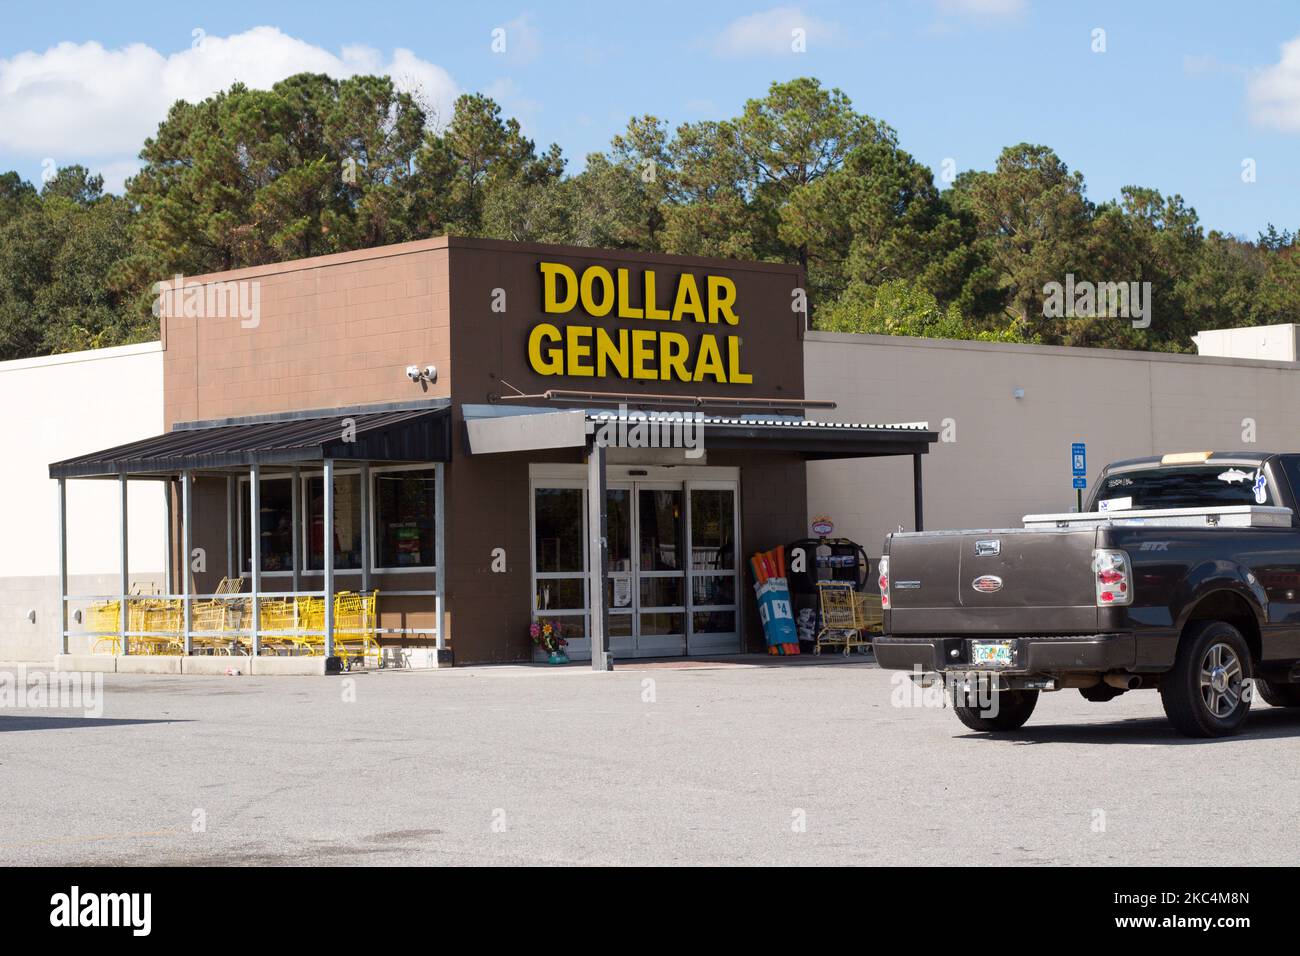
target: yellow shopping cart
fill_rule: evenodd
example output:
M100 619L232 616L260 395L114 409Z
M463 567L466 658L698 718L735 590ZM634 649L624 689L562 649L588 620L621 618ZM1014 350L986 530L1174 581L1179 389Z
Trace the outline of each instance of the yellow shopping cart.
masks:
M860 612L861 605L851 582L821 581L817 583L820 611L820 627L815 639L814 654L820 655L824 646L839 647L844 655L848 655L854 647L866 647L871 643L865 635L865 623Z
M374 590L369 594L360 594L352 592L341 592L335 596L335 652L342 660L345 668L349 670L358 659L361 663L372 656L378 661L380 651L375 636L377 621L377 601L378 591Z
M300 645L303 638L299 635L291 632L299 630L301 626L298 619L298 601L293 597L283 598L264 597L259 600L261 644L263 653L270 651L275 653L286 652L292 653Z

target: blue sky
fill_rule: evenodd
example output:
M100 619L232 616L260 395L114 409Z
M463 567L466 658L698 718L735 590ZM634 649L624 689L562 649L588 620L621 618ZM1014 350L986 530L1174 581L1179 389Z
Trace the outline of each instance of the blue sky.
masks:
M1295 229L1300 223L1300 9L1296 2L1064 2L1060 0L917 0L913 2L518 3L365 2L77 3L0 3L0 166L38 182L44 165L83 162L117 187L131 170L140 140L154 129L170 99L205 95L239 77L257 86L301 69L382 72L422 85L431 102L446 104L459 91L493 94L542 147L554 140L577 169L588 151L603 149L632 114L651 113L676 122L731 116L775 80L810 74L847 92L856 107L896 127L902 146L940 173L947 158L959 169L991 167L1001 147L1023 141L1047 144L1086 176L1090 198L1103 201L1130 182L1184 195L1208 227L1252 237L1269 222ZM807 52L790 51L793 27L805 30ZM505 28L506 52L492 52L492 30ZM1105 51L1094 52L1096 29L1104 30ZM1253 161L1254 182L1242 181L1245 161Z

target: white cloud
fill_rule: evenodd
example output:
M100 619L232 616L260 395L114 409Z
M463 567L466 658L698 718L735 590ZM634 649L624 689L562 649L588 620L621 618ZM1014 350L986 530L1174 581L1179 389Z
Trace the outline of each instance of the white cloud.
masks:
M780 7L738 18L727 25L713 42L714 51L722 55L734 57L785 54L791 53L797 30L803 30L803 37L809 46L816 41L829 41L835 35L834 25L811 16L798 7Z
M939 9L941 13L987 18L1018 16L1026 9L1027 0L938 0Z
M1300 132L1300 36L1282 44L1280 62L1256 71L1248 82L1247 91L1251 120L1257 124L1289 132Z
M239 81L253 88L266 88L285 77L308 70L341 78L362 73L389 74L401 88L422 87L424 101L448 116L457 88L447 71L399 47L388 57L368 46L348 46L337 54L288 35L274 27L264 26L226 37L200 36L190 48L166 55L142 43L111 50L96 42L61 43L42 52L27 51L0 61L0 148L20 155L53 157L60 166L94 157L108 157L101 167L119 172L126 156L134 155L177 99L197 101Z

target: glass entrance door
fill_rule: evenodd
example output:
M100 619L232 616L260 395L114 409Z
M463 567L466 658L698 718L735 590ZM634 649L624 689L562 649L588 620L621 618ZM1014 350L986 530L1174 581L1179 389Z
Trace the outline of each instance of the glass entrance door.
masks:
M737 598L737 506L735 482L628 482L609 486L607 493L609 565L607 588L612 652L617 656L668 656L689 653L734 653L740 650Z
M690 545L689 639L688 654L737 653L741 650L737 597L739 590L737 520L738 516L736 487L734 482L699 482L686 483Z
M636 587L635 559L633 548L635 518L632 506L634 491L631 485L607 487L607 533L609 560L607 587L607 604L609 612L610 650L616 658L635 656L636 647L635 628L635 604L634 595Z
M642 655L680 655L686 652L686 557L684 491L681 485L636 483L635 490L637 512L636 609L635 636L637 654Z
M606 586L611 651L616 658L647 657L740 652L737 485L736 481L612 481L606 490L608 563ZM587 618L590 608L586 588L585 481L549 478L533 482L533 566L535 618L561 624L570 642L568 653L575 658L590 657Z

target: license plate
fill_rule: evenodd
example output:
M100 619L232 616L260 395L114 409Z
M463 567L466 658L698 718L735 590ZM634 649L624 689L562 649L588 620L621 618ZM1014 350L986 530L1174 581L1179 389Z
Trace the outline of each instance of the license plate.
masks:
M1012 662L1012 643L1008 641L1000 642L973 642L971 646L971 663L996 666L1010 666Z

